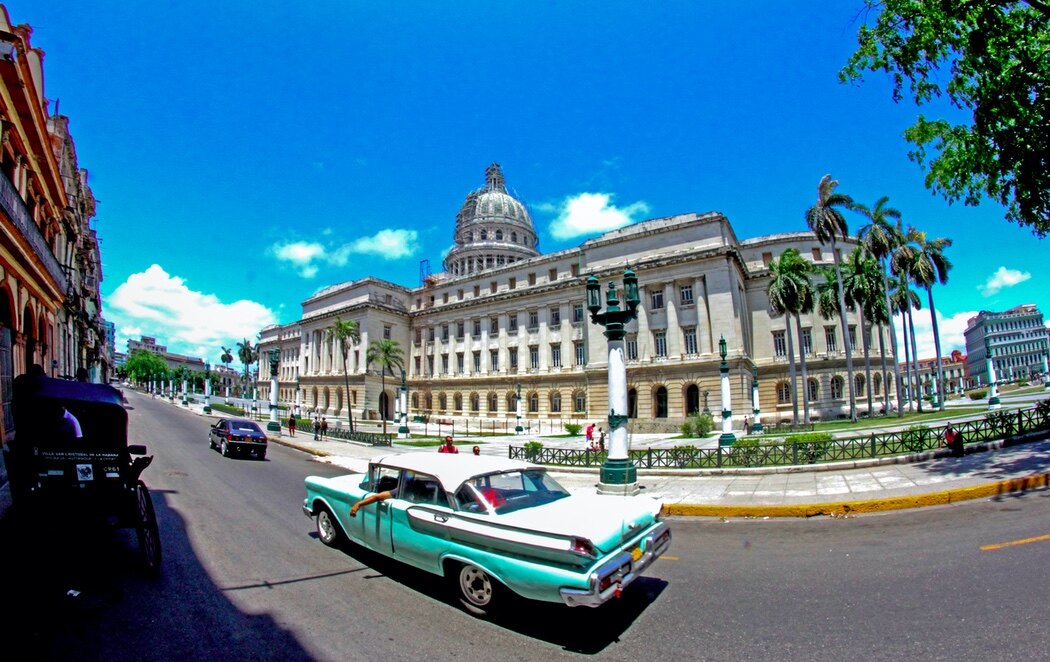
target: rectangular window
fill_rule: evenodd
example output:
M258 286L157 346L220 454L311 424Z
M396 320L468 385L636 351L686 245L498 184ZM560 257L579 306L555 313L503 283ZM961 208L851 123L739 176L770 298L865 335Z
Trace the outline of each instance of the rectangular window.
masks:
M667 356L666 335L664 331L654 331L653 335L655 356L659 358L664 358Z
M533 331L537 329L539 325L538 322L538 311L529 311L528 316L528 330Z
M480 286L478 285L474 285L473 292L474 290L474 296L475 298L479 297L480 293Z
M457 322L456 329L456 339L463 340L465 331L463 322Z
M435 328L431 327L429 328L428 329L428 341L432 343L435 339Z
M446 304L448 303L449 296L447 292L442 293L442 301L445 305Z
M573 305L572 322L575 324L581 323L584 319L584 308L582 303L577 303Z
M417 356L414 359L414 375L419 375L421 368L421 357Z
M836 327L830 326L825 328L825 339L828 352L837 352L837 344L835 328Z
M490 350L490 371L494 373L499 371L499 350Z
M856 329L855 325L848 325L849 346L851 352L856 351L857 340L856 339Z
M787 354L786 336L784 331L773 331L774 353L775 357L784 358Z
M626 359L632 361L637 361L638 359L637 337L633 335L627 337L625 343Z
M698 353L697 348L697 336L695 327L683 329L683 338L686 355L695 355Z
M773 256L771 252L763 252L762 255L763 266L768 268L772 262Z
M490 293L493 294L497 293L497 282L495 281L491 281L490 284Z
M473 354L473 371L476 375L481 372L481 352L476 350Z
M658 290L654 290L650 292L651 302L651 309L654 310L662 309L664 307L664 303L663 290L662 289Z
M534 346L530 346L529 350L530 358L530 369L539 369L539 356L538 347Z
M549 270L549 281L552 281L550 282L556 281L558 276L556 267Z
M516 288L516 278L514 277L510 277L508 283L508 288L512 290Z
M585 347L584 343L580 341L576 341L574 344L575 366L582 366L586 364L585 351Z
M693 293L691 285L684 285L679 288L680 300L681 305L688 306L693 304Z
M464 300L464 291L463 289L459 289L457 293L457 300L461 301Z
M465 372L464 353L457 353L457 374L462 374Z
M508 333L512 334L516 334L518 330L518 317L516 313L510 313L508 319Z
M498 317L491 317L490 320L490 336L497 336L499 332L499 328L498 323L499 322Z
M473 320L472 328L473 326L473 337L480 338L481 334L481 323L480 319Z
M511 348L508 350L509 354L509 367L511 371L517 371L518 367L518 352L517 348Z
M383 332L383 338L387 340L391 340L391 334L392 330L390 325L384 325Z
M812 343L812 337L811 328L802 328L801 352L806 356L809 356L813 354Z
M443 324L442 327L441 337L442 341L448 341L449 337L449 324Z
M811 250L812 262L820 262L822 258L821 257L821 249L814 246Z
M414 345L418 346L421 344L422 336L422 329L418 327L415 331Z
M528 284L531 286L535 285L536 281L536 277L535 273L529 273L528 276Z
M434 356L428 356L427 359L428 375L434 375Z
M549 310L550 320L549 325L554 328L560 327L560 307L554 307Z
M449 358L447 354L443 354L441 357L442 363L442 374L448 374L449 370Z
M561 367L561 344L551 344L551 363L552 367L559 368Z

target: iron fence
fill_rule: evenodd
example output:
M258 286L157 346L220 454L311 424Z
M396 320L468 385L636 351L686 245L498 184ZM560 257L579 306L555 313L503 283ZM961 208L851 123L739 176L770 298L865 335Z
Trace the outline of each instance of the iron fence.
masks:
M629 450L629 457L637 468L706 469L803 465L857 460L920 453L942 447L946 425L933 427L917 425L907 429L848 438L813 439L811 434L802 440L787 439L767 444L747 439L732 446L702 449L688 444L670 448ZM994 440L1007 439L1032 432L1050 429L1050 399L1030 409L991 412L983 419L963 422L953 427L962 435L964 445ZM598 467L606 460L608 453L574 449L509 446L509 457L541 464L571 467Z

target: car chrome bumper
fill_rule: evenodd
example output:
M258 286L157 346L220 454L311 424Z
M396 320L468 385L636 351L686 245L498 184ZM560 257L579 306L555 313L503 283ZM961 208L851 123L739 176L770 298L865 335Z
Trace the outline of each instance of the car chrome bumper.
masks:
M658 526L640 539L637 545L612 557L601 565L591 574L588 589L561 588L559 593L566 605L571 607L578 606L597 607L605 603L640 576L641 572L666 551L671 541L671 531L666 523L661 522Z

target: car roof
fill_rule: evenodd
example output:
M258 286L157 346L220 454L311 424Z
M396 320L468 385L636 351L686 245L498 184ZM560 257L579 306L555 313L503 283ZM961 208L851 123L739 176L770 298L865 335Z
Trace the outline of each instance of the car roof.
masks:
M539 466L522 461L490 456L477 456L470 454L449 454L433 452L411 452L413 453L392 454L373 459L370 463L433 475L440 480L444 488L452 490L472 477L504 471L526 469L545 469Z

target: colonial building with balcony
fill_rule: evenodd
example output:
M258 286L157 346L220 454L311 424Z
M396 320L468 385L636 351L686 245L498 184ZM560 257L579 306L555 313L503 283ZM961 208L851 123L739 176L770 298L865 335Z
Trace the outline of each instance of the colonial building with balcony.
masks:
M97 238L90 224L95 212L95 202L87 182L87 172L79 168L73 142L68 130L68 117L50 113L44 90L43 52L31 44L32 29L27 25L12 25L5 7L0 4L0 396L3 402L5 433L11 434L10 402L11 380L37 363L48 375L71 377L84 368L96 382L108 379L108 362L99 292L101 265Z
M602 328L591 323L585 309L587 276L618 283L627 265L637 273L642 301L637 319L628 324L626 346L630 413L638 426L672 427L694 412L720 409L718 339L727 339L734 419L738 428L751 413L752 366L758 369L763 422L791 419L792 405L785 337L788 319L772 314L768 303L769 263L790 247L818 265L830 265L834 256L808 231L739 240L724 215L690 213L639 222L586 241L574 248L541 255L528 209L507 191L499 165L489 166L484 186L470 193L456 218L452 251L445 257L443 273L429 274L422 268L420 286L409 288L370 277L331 286L304 300L299 321L262 329L259 344L260 356L275 348L279 353L279 401L294 402L298 391L304 408L344 421L349 405L355 417L392 419L401 375L381 377L380 366L365 363L366 350L374 339L395 339L404 350L410 414L473 419L514 418L520 388L524 418L563 421L603 418L607 413L606 344ZM834 418L849 415L845 346L837 319L825 320L815 313L802 315L802 346L805 351L812 418ZM863 369L856 314L848 313L858 411L866 412L868 388L877 412L892 381L875 369L870 385ZM361 338L344 359L329 331L337 319L358 321ZM881 347L890 348L889 330L867 329L874 358ZM838 244L841 251L850 251L856 243L849 239ZM270 383L260 382L264 395Z
M974 386L988 386L987 362L991 357L997 382L1009 382L1017 380L1030 380L1046 377L1050 352L1047 329L1044 323L1042 312L1033 304L1022 304L1004 312L982 311L967 321L967 327L964 332L967 354L967 369Z

